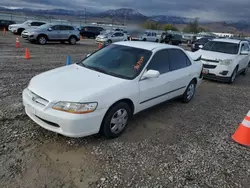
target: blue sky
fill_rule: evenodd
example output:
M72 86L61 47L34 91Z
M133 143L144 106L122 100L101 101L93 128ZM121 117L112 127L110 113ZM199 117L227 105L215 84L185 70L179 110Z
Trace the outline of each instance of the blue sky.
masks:
M132 8L139 12L149 16L152 15L171 15L191 18L198 17L203 20L215 21L230 20L235 21L240 20L249 19L250 15L250 0L135 0L137 1L131 0L0 0L0 6L33 8L44 9L60 8L76 10L86 8L88 12L103 11L111 9L124 8Z

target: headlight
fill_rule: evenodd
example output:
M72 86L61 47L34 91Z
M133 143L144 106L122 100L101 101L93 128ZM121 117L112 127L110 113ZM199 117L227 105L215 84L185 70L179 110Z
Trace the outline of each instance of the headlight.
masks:
M228 60L222 60L220 61L220 65L224 65L229 66L232 64L232 60L230 59L226 59Z
M61 101L57 103L51 107L56 110L62 111L75 114L84 114L92 112L97 108L98 103L94 102L88 103L83 103L69 102L65 102Z

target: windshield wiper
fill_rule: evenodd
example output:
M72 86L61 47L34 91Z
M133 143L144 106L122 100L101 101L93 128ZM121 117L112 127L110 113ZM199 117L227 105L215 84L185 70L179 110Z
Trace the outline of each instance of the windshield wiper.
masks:
M83 64L81 64L85 67L93 70L100 72L108 74L109 73L105 70L101 68L97 67L90 66Z

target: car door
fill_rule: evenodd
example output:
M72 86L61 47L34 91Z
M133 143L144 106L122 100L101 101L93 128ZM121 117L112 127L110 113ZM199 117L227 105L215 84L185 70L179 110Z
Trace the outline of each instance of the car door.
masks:
M60 38L59 34L60 36L60 25L55 25L51 27L52 30L48 33L49 35L49 39L52 40L59 40Z
M169 79L172 90L170 98L173 98L181 95L185 92L186 88L190 82L193 78L193 76L192 72L193 72L190 60L189 59L185 53L180 49L168 49L169 55L170 70L168 74L169 74Z
M153 33L149 32L147 34L147 41L153 42L152 41L152 34Z
M116 42L120 41L119 38L120 40L119 32L115 32L112 36L111 34L111 38L112 42Z
M244 51L250 52L249 46L247 42L242 42L241 44L240 51L238 56L239 66L239 71L244 70L248 64L250 59L249 57L249 53L248 55L244 55L240 53L242 52L246 52Z
M139 109L141 110L146 109L157 104L167 100L170 99L169 94L172 90L170 86L169 77L170 77L169 72L169 62L168 53L166 49L164 49L156 52L151 59L147 67L146 68L145 72L148 70L156 70L160 72L160 76L158 78L142 79L139 82L139 89L140 93L139 100Z
M59 39L63 40L67 40L69 38L70 32L69 27L65 25L60 25L60 28Z

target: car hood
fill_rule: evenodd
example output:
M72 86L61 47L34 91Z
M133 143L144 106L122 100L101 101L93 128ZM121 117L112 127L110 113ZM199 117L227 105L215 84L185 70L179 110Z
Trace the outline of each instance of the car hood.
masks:
M200 49L201 50L199 50L196 52L195 53L202 56L200 57L203 59L213 60L217 60L220 61L218 60L234 59L236 55L231 54L227 54L218 52L208 51Z
M18 27L23 25L21 24L12 24L8 26L12 27Z
M98 35L98 38L102 39L107 38L111 35L107 34L100 34L102 35Z
M127 81L123 79L112 76L102 73L80 66L76 64L71 65L62 67L51 70L38 75L32 78L29 84L28 89L40 96L50 101L59 101L88 102L88 100L92 100L96 96L100 96L100 93L111 88L120 84Z

